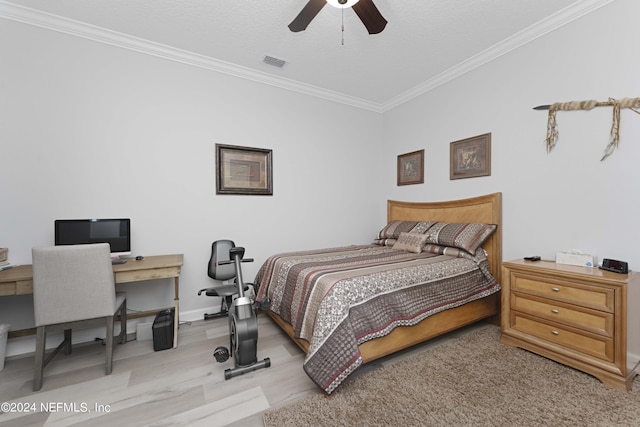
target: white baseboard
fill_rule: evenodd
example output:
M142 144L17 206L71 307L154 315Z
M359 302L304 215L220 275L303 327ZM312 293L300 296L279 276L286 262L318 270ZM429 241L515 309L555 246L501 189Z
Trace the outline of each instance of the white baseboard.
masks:
M203 320L206 313L215 313L219 311L221 307L217 306L215 307L211 307L193 310L188 311L184 312L180 312L179 320L181 323L186 322L190 322L199 320Z
M13 338L7 340L7 344L5 357L7 358L23 356L29 354L33 354L35 350L35 335ZM87 343L95 340L96 337L104 337L104 330L99 328L93 329L78 330L73 332L73 344ZM214 313L219 310L219 306L181 312L179 313L179 322L190 322L204 319L204 313ZM54 333L47 336L47 349L52 349L56 347L62 339L62 333L56 334ZM145 323L153 320L152 316L147 318L134 319L127 322L127 328L128 332L136 331L138 323ZM116 335L120 330L116 329Z

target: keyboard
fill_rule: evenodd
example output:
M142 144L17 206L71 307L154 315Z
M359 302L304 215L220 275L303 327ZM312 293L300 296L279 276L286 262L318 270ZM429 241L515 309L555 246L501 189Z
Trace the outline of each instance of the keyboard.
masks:
M122 264L126 263L127 260L123 259L112 259L112 265Z

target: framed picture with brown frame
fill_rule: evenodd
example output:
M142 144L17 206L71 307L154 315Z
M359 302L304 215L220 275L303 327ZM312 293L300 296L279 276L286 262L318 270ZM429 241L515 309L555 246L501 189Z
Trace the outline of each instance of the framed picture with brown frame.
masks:
M251 195L273 195L272 169L272 150L268 149L244 147L230 145L216 144L216 194Z
M424 150L420 150L413 152L399 155L397 159L397 184L398 186L424 183Z
M491 132L450 143L450 180L467 178L485 176L491 176Z

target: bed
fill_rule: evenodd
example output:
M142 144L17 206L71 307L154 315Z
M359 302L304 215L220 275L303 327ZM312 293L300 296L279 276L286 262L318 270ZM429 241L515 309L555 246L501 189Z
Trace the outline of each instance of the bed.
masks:
M441 202L417 202L387 201L387 223L373 244L293 252L273 255L262 265L255 279L258 301L269 299L271 306L266 312L306 354L304 370L321 389L330 394L359 366L424 341L484 319L498 320L500 308L501 253L501 192L466 199Z

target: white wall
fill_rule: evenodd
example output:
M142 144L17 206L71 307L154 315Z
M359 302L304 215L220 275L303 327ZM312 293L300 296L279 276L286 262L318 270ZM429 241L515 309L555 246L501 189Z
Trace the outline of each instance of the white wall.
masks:
M562 101L640 96L640 64L632 30L640 13L639 1L619 0L380 116L372 113L145 55L0 19L0 139L2 146L0 246L9 247L12 263L30 263L30 247L53 242L54 218L131 216L135 254L185 253L185 263L181 280L181 310L184 319L197 318L214 303L195 293L210 283L205 272L211 240L232 237L257 262L246 265L245 277L252 278L265 257L278 251L367 242L387 218L385 200L445 200L503 191L504 260L535 254L551 259L556 251L575 248L600 256L628 260L632 269L640 269L640 254L635 249L640 233L635 225L639 212L640 117L629 110L623 110L620 148L605 162L598 161L608 141L612 109L558 113L560 140L552 154L545 153L546 112L532 110L533 106ZM216 196L215 191L214 143L272 148L274 160L274 196ZM449 142L488 132L492 133L492 176L449 181ZM426 156L426 184L396 187L396 155L424 148ZM0 298L0 323L12 322L12 330L31 326L32 320L30 297ZM152 284L128 286L131 308L140 309L171 299L169 282L163 292L151 293ZM30 350L10 342L8 354Z
M608 141L613 109L604 107L585 112L557 112L559 136L557 147L548 155L545 146L547 111L532 111L533 106L566 101L634 97L640 97L640 61L636 39L632 34L640 14L640 2L633 0L618 0L610 4L409 102L386 113L384 159L386 172L381 197L405 200L447 200L498 191L503 192L503 260L533 255L553 260L557 251L576 249L602 257L626 260L632 269L640 270L640 229L636 223L640 214L640 115L628 110L621 111L620 148L604 162L599 161ZM492 132L492 176L449 181L449 142ZM425 148L426 166L425 185L395 187L396 155Z
M11 263L30 263L32 246L53 244L53 221L58 218L131 217L133 253L143 255L183 253L185 261L181 277L180 306L183 320L201 319L203 313L218 305L216 299L197 295L198 289L214 284L205 273L212 241L226 237L247 248L246 256L255 258L256 262L244 265L244 277L250 281L268 255L281 251L370 242L379 226L375 212L385 206L374 184L382 132L378 114L59 33L0 19L0 132L2 164L0 224L0 247L8 247ZM273 196L232 196L215 194L215 143L273 149ZM172 297L171 281L164 286L150 283L124 285L129 294L129 309L145 309L170 304ZM12 330L33 327L31 296L0 298L0 323L12 323ZM8 355L26 350L11 339Z

